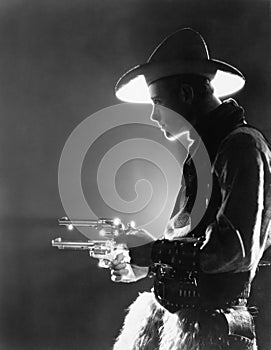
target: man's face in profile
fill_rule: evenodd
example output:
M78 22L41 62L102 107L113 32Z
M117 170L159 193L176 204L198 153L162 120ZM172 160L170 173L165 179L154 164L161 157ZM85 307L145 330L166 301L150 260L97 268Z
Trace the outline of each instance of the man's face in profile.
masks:
M153 102L153 108L151 118L152 120L157 122L159 126L164 133L165 137L170 140L174 140L184 133L188 133L189 129L189 123L185 122L184 118L186 114L186 107L182 100L177 91L170 90L169 82L162 79L152 83L149 87L150 95Z

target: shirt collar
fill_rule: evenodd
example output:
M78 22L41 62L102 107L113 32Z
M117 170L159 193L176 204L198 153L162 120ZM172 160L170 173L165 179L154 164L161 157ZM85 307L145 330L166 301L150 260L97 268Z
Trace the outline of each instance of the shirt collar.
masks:
M202 123L198 124L196 128L197 131L202 140L203 141L208 152L212 163L222 140L233 130L238 127L246 124L243 108L237 104L237 102L231 98L226 100L202 119Z

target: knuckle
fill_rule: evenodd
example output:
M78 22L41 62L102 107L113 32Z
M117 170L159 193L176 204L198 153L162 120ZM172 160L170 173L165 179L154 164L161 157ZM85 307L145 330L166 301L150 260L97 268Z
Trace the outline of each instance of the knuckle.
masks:
M122 263L116 266L117 271L118 270L120 270L126 267L126 264L124 263Z

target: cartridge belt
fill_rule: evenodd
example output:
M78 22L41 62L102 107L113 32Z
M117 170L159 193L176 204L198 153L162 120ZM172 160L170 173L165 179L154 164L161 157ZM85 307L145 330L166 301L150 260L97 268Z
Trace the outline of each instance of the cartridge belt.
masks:
M153 274L155 275L153 291L158 302L170 312L175 312L181 309L188 308L192 308L209 309L234 306L245 306L250 292L249 272L239 273L206 274L200 271L198 259L201 240L193 240L174 241L162 240L155 242L152 252L152 258L153 264L151 269Z

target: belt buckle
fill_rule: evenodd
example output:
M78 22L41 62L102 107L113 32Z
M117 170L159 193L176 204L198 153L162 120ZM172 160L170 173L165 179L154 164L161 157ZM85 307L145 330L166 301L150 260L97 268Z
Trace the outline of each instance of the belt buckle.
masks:
M174 270L172 266L171 265L160 262L154 264L157 271L159 271L159 272L162 278L163 277L165 276Z

